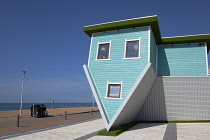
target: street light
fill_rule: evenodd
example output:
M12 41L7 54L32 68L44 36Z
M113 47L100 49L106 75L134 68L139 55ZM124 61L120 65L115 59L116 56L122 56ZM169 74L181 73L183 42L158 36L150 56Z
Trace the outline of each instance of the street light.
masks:
M94 108L94 96L92 92L92 96L93 106L93 110Z
M25 75L26 71L21 71L23 72L22 81L22 89L21 98L20 111L20 119L22 116L22 107L23 97L24 89L24 85Z

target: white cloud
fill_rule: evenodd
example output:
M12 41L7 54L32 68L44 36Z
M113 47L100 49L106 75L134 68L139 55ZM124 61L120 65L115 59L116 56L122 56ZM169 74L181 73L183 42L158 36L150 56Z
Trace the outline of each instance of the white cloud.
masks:
M101 50L104 51L107 49L104 47L102 47Z
M134 49L137 50L138 50L139 46L138 48L138 45L134 45Z

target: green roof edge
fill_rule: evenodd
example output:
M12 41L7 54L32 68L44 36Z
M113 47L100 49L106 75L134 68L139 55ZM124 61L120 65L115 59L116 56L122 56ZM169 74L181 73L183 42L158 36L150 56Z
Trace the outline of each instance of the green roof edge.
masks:
M162 38L162 42L159 44L158 45L174 44L178 44L189 43L207 43L207 51L209 51L210 47L210 34L205 34L203 35L198 35L186 36L174 37L166 38Z
M94 33L106 31L116 30L121 29L132 28L146 26L150 26L152 28L155 38L157 42L161 42L161 36L159 27L158 22L157 16L152 16L148 17L138 18L125 20L112 22L100 24L87 26L84 27L84 31L87 35L91 37L92 33Z
M175 37L165 38L161 38L161 35L159 26L157 16L150 16L148 17L138 18L111 22L93 25L87 26L84 27L84 31L87 35L91 37L93 33L109 31L121 29L133 28L137 27L150 26L153 32L157 45L175 44L190 43L195 43L206 42L207 44L207 49L209 52L210 46L210 34L201 35L187 36Z

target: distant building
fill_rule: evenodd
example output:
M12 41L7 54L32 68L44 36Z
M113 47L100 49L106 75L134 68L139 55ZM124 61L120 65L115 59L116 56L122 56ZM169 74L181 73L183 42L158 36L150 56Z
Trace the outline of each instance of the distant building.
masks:
M157 16L138 18L86 26L84 28L84 32L91 37L91 41L88 64L83 66L90 85L107 129L128 123L136 120L141 121L162 121L185 120L210 120L210 82L207 58L207 54L210 46L210 34L202 35L185 36L164 38L161 37Z

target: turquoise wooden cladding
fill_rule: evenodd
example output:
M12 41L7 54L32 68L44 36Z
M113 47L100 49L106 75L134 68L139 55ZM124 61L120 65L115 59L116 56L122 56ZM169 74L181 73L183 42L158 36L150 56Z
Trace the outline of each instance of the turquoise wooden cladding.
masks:
M145 67L148 63L148 49L149 33L148 31L149 27L142 27L140 28L128 29L120 30L105 32L98 33L94 33L92 37L92 41L89 64L89 69L92 75L98 94L99 99L101 102L109 121L111 120L126 97L136 81L139 76ZM125 51L125 40L133 40L140 39L140 58L132 59L124 59ZM106 98L107 90L107 82L112 83L122 83L122 94L121 99L110 99ZM110 53L109 60L96 60L98 43L103 43L106 42L110 42Z
M154 70L155 72L156 70L156 44L154 36L151 30L150 39L150 63L151 63Z
M84 27L84 31L90 36L92 33L88 65L83 65L83 67L92 91L97 103L107 130L108 132L112 128L129 123L138 119L138 112L144 107L146 99L149 99L151 91L156 94L159 99L163 89L165 93L167 90L176 97L181 99L177 95L192 89L192 85L190 85L186 78L197 79L198 84L194 81L191 83L199 86L203 85L202 78L206 78L209 79L207 65L207 45L210 46L210 34L204 35L185 36L165 38L161 38L160 31L156 15L151 17L148 17L119 21L87 26ZM116 96L120 98L107 97L108 91L110 96L110 90L108 84L121 84L121 92L119 97L118 95L119 91L116 91ZM155 120L155 118L164 119L165 115L160 118L162 116L157 114L158 109L155 111L156 115L150 111L152 106L152 102L145 107L148 108L144 114ZM126 45L126 41L134 41L137 43L128 50L135 54L126 53ZM208 89L200 87L202 89L194 91L200 95L208 93ZM161 77L175 78L175 80L169 79L164 82ZM183 85L180 88L176 83L180 84L180 77ZM140 56L135 58L126 58L126 56ZM167 99L165 98L160 103L166 103ZM154 99L154 102L159 106L158 100ZM172 121L174 118L174 110L172 110ZM190 114L188 109L188 115L193 115L193 113ZM97 46L101 46L99 50ZM157 89L153 88L157 85ZM145 120L149 120L147 116ZM139 49L138 46L137 42L139 42ZM168 99L173 97L171 95ZM185 117L186 113L182 116ZM138 50L140 50L138 55ZM183 82L183 77L185 78ZM176 121L177 116L175 116Z
M206 48L205 43L195 43L194 44L190 44L170 45L164 45L158 46L158 76L206 76L207 74L206 54Z

